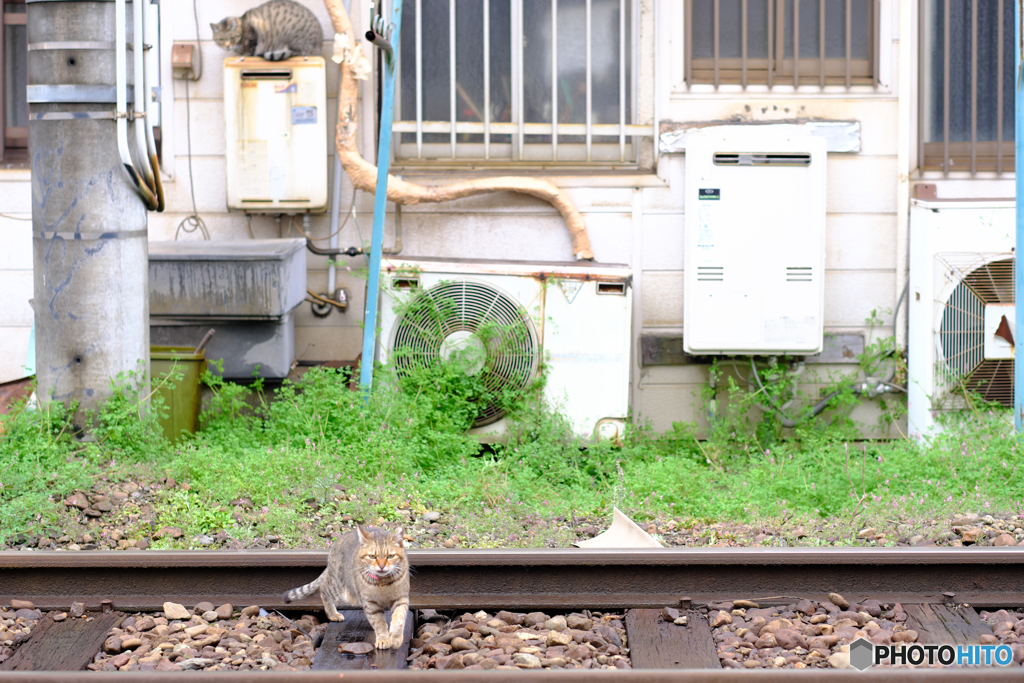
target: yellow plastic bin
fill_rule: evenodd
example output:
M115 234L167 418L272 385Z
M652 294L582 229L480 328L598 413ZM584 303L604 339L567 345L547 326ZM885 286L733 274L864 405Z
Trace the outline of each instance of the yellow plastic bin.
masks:
M205 354L203 350L197 354L194 347L150 346L150 357L152 383L156 391L156 395L162 396L168 412L167 418L161 421L162 432L171 442L178 442L182 437L182 432L193 434L197 430L201 399L201 378L206 368ZM182 374L184 379L178 380L174 379L164 380L173 372Z

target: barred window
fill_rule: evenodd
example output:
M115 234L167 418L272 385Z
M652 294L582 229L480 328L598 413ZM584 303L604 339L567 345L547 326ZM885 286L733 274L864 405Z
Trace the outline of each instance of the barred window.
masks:
M961 171L1012 171L1014 167L1014 104L1013 1L1006 0L922 0L920 28L919 165L922 170Z
M27 79L27 57L26 6L23 0L5 0L0 3L2 9L0 27L0 161L7 165L27 162L28 130Z
M878 0L685 0L686 44L686 80L689 85L700 84L779 85L873 85L877 82Z
M635 0L405 0L400 41L400 74L396 110L401 119L394 121L396 162L453 160L500 164L510 162L635 165L638 137L652 137L653 127L633 125L636 97Z

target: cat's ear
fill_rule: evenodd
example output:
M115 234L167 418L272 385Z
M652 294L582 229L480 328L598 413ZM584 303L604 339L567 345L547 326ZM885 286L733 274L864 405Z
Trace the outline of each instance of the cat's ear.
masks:
M218 21L218 23L210 23L211 30L215 33L221 30L221 25Z
M230 17L228 21L230 25L231 30L233 30L237 28L239 23L239 19L236 17Z
M402 527L398 527L393 534L393 538L397 543L400 546L404 548L405 544L404 531Z
M369 540L369 535L363 530L361 526L357 525L356 528L358 538L361 543L367 543Z

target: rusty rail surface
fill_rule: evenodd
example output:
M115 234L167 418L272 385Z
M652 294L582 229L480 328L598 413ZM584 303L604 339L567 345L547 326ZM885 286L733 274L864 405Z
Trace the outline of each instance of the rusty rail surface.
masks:
M931 603L955 601L981 608L1024 607L1024 548L945 549L941 548L682 548L631 550L562 549L552 550L410 550L409 555L413 569L411 602L414 608L462 609L475 608L655 608L678 603L682 596L690 596L694 604L740 598L787 602L795 598L819 599L834 590L853 600L873 598L888 602ZM313 580L326 564L326 551L172 551L0 552L0 603L13 598L29 599L42 609L66 609L73 602L83 602L92 610L107 598L117 610L156 610L167 600L190 605L202 600L283 609L282 592ZM315 597L296 606L313 608L319 604Z

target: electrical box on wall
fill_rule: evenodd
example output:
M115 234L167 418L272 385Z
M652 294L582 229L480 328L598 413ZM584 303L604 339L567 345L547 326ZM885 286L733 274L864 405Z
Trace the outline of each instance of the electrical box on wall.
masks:
M684 351L697 355L809 355L823 350L823 282L825 251L825 195L826 143L823 138L804 134L761 133L754 127L748 130L709 131L688 136L686 154L684 292Z
M298 57L272 62L257 57L227 58L224 63L224 90L227 151L227 208L253 213L288 213L325 211L327 204L327 127L325 61L322 57Z

